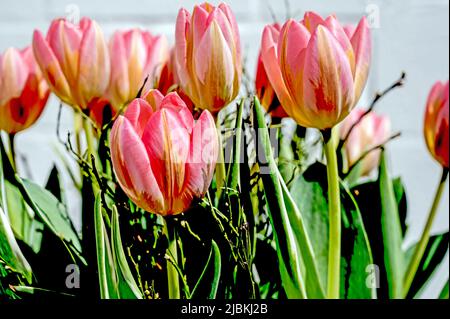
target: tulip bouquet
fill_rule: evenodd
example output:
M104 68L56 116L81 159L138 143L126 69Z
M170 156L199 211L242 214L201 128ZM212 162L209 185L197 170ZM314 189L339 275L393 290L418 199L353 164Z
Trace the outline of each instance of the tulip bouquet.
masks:
M0 54L0 129L3 133L0 145L0 298L30 298L41 295L113 299L298 298L329 299L417 298L448 251L448 232L431 236L430 232L449 171L449 84L438 82L431 91L424 112L424 137L430 152L443 171L420 241L405 249L407 194L400 178L393 178L387 166L387 143L400 135L391 133L390 119L373 111L380 98L404 84L405 76L377 95L367 109L358 105L371 67L371 30L364 16L357 26L343 26L335 15L324 18L310 11L301 19L268 25L263 29L255 79L250 81L244 66L238 25L229 5L204 3L189 11L181 8L176 19L174 48L170 47L166 37L137 29L116 31L107 43L99 24L85 17L77 25L64 19L53 20L45 36L36 29L31 46L22 51L12 48ZM15 135L31 126L39 117L51 92L73 110L75 132L57 129L59 141L78 166L75 172L69 164L63 172L54 167L44 188L25 177L17 167ZM68 214L67 201L59 174L69 175L82 198L81 229L76 228ZM448 298L448 281L440 296Z

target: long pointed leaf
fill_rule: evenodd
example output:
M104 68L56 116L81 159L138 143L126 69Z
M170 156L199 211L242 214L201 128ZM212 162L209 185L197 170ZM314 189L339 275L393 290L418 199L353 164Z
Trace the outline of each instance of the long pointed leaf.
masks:
M272 151L270 139L264 117L264 113L257 98L255 98L254 115L258 130L258 135L257 146L263 148L263 155L259 150L258 155L258 161L263 164L268 164L268 172L262 172L261 176L264 184L267 203L269 208L271 222L275 231L279 257L280 271L283 280L283 284L288 297L299 298L324 298L324 293L320 281L314 254L302 217L285 184L278 170Z
M389 286L389 294L390 298L398 299L403 297L402 295L404 272L404 257L402 249L402 232L397 203L392 183L387 168L385 156L385 152L383 151L380 158L379 175L379 185L381 197L381 219L384 248L384 256L385 264Z
M116 265L117 272L119 281L119 289L120 297L130 299L130 298L137 299L142 299L142 293L138 287L129 267L123 248L120 232L119 219L118 211L116 206L113 206L112 215L111 235L112 249L113 254Z

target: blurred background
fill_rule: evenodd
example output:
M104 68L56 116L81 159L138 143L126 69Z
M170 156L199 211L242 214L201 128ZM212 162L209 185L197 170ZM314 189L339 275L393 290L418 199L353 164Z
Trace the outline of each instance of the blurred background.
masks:
M263 27L275 20L283 23L288 15L300 19L306 11L313 10L322 15L336 14L339 20L346 23L357 23L362 15L367 15L373 31L373 62L367 88L358 106L367 106L377 90L382 90L398 79L403 70L408 74L405 86L389 94L377 106L377 112L388 115L391 119L394 132L400 131L402 136L388 144L390 168L393 175L402 177L407 192L409 213L408 217L409 231L406 244L414 242L422 230L442 169L429 155L423 137L423 113L428 92L435 81L449 79L449 4L448 0L299 0L282 1L278 0L227 0L238 20L247 71L253 77L256 70L256 63ZM116 29L140 27L157 34L165 34L173 45L176 15L180 6L192 11L193 5L202 1L149 0L103 1L85 0L0 0L0 52L11 46L21 48L31 44L33 29L39 29L45 34L52 19L59 17L75 19L80 16L87 16L98 21L108 38ZM57 139L56 131L59 100L52 96L40 120L31 128L18 135L16 141L20 174L32 179L40 184L44 185L54 164L63 171L64 167L56 150L65 151ZM448 230L449 226L448 183L433 228L433 233ZM440 285L449 275L448 252L444 263L423 295L434 299L441 289ZM63 176L67 184L66 195L75 224L79 225L80 202L76 191L70 187L69 176ZM60 130L64 139L68 130L73 131L72 111L68 108L63 108Z

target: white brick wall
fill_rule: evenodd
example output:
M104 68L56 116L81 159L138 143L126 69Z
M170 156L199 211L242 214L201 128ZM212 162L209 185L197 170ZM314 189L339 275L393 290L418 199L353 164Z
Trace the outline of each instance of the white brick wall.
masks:
M324 0L320 1L290 0L290 11L300 18L305 10L314 10L322 14L336 13L342 21L355 23L371 4L379 7L380 28L373 29L374 41L374 61L367 90L360 104L367 104L376 89L384 88L397 78L403 69L408 73L408 80L405 87L392 93L379 104L378 111L390 115L395 131L402 131L402 138L389 144L391 171L402 176L408 192L411 231L408 237L410 241L417 237L424 223L441 168L429 157L422 135L422 119L427 93L434 81L448 79L449 58L449 4L447 0ZM88 16L97 20L109 36L116 28L141 27L149 29L155 33L165 33L173 43L174 25L178 8L184 6L190 10L197 1L153 0L102 1L86 0L0 0L0 52L11 46L22 47L30 43L33 30L37 28L45 32L51 20L56 17L66 15L70 4L77 5L82 16ZM32 128L17 137L18 152L27 156L35 180L44 183L52 163L59 162L53 148L58 145L55 135L58 100L53 97L39 122ZM257 1L228 0L238 19L249 72L254 75L256 56L263 26L272 21L269 6L280 20L284 19L286 12L283 1L275 0ZM449 222L448 191L447 187L433 231L448 230ZM71 112L65 108L63 113L62 130L72 128ZM79 208L78 201L72 190L70 199L73 212ZM438 275L440 279L448 277L448 255L445 265ZM427 296L434 296L441 287L435 286L427 291Z

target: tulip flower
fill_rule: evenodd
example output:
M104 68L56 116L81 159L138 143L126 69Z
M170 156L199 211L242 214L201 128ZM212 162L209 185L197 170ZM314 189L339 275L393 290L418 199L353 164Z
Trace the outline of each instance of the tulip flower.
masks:
M218 154L218 137L213 118L208 111L203 111L196 123L191 113L181 98L175 92L164 96L157 90L152 90L142 99L136 99L131 102L124 115L117 118L111 133L111 154L114 171L120 185L124 191L135 204L147 211L165 216L182 213L189 207L194 199L202 197L206 192L211 182Z
M261 52L259 52L257 64L256 78L255 83L256 94L261 104L266 110L273 118L284 118L288 116L282 107L278 98L274 90L269 81L261 56ZM277 23L272 25L275 30L280 31L282 27Z
M355 125L350 133L344 145L347 163L348 167L351 167L359 161L364 153L388 140L391 132L391 126L389 118L385 116L378 115L373 112L369 113L362 118L365 112L364 110L357 108L352 111L348 117L344 120L340 126L340 135L342 139L344 139L353 125ZM364 157L360 163L361 166L360 175L368 175L374 168L378 167L381 151L379 150L373 150Z
M421 236L414 249L408 265L405 272L404 280L403 295L408 296L412 284L418 270L421 262L425 256L426 248L430 241L430 234L437 214L440 201L444 192L449 173L449 80L445 83L438 81L433 86L429 94L427 101L424 122L424 134L427 146L432 155L442 166L442 172L436 192Z
M118 110L123 106L133 100L142 86L146 77L148 76L147 83L143 91L145 92L152 88L158 87L162 72L169 60L170 51L168 42L165 36L154 36L149 32L142 31L137 29L126 31L117 31L113 36L110 42L111 74L110 84L107 95L114 110Z
M424 125L424 133L427 146L433 157L444 167L448 169L449 167L449 80L446 83L438 82L433 86L429 94L426 106Z
M37 65L30 47L20 51L14 48L8 49L4 54L0 54L0 130L3 130L10 134L14 134L27 128L34 124L41 114L46 104L49 94L49 89Z
M193 102L196 108L207 109L214 114L232 101L238 95L242 69L240 41L238 27L234 15L228 6L223 3L216 7L208 3L195 6L192 15L184 9L180 10L177 18L175 40L175 58L177 82Z
M35 30L33 37L33 46L35 57L48 84L53 92L64 102L90 115L92 105L97 104L99 99L104 97L110 78L110 63L108 49L102 31L96 22L84 17L77 26L64 19L57 19L52 22L45 39L39 30Z
M292 19L288 20L280 31L272 25L266 26L262 35L261 54L263 63L269 79L286 113L295 120L299 125L324 130L331 128L344 119L351 111L359 99L365 86L368 75L371 57L371 40L370 31L366 18L362 18L352 35L348 35L335 16L331 16L325 19L312 12L308 12L302 21L298 22Z

